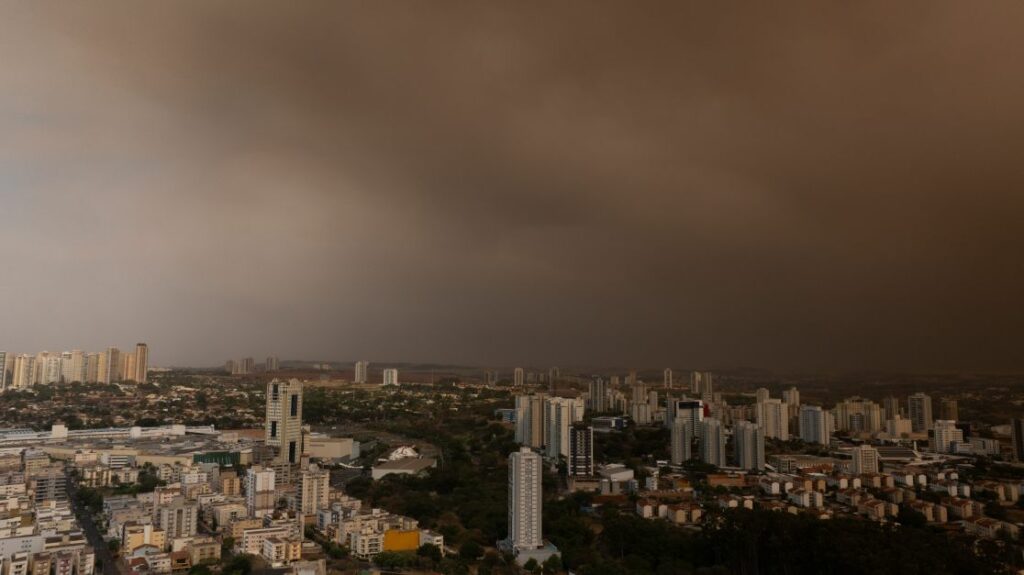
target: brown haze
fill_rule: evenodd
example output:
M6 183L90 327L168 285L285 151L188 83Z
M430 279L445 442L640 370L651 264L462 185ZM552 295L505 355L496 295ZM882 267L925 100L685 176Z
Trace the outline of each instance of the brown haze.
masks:
M0 11L0 234L5 264L0 278L0 350L21 351L151 343L157 364L212 364L234 355L488 363L794 367L1011 368L1024 365L1024 4L1008 2L695 3L613 2L125 2L7 2Z

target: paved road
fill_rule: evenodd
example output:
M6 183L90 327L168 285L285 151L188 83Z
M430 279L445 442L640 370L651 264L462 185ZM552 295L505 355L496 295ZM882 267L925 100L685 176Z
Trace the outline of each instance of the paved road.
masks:
M127 568L122 569L122 564L117 561L107 546L94 521L89 510L79 506L76 502L76 486L70 485L68 491L73 507L88 541L93 546L97 560L102 562L103 575L127 575Z

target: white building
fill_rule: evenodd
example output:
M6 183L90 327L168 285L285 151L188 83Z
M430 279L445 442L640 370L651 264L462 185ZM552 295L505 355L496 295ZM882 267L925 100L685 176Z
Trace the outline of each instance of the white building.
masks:
M382 376L382 381L383 385L398 385L398 370L394 368L383 369Z
M677 417L674 421L671 430L671 463L674 465L680 465L692 458L693 426L692 421L688 418Z
M784 441L789 439L788 405L778 399L769 399L755 404L755 413L757 425L763 430L766 438L772 438Z
M354 366L354 382L364 384L368 382L368 378L369 362L367 361L363 360L361 361L357 361Z
M740 421L734 427L734 436L736 460L737 467L748 470L763 471L765 466L764 432L756 424L746 421Z
M278 450L278 460L292 464L297 464L302 453L302 403L303 385L298 379L292 379L286 382L275 379L267 384L265 434L265 444Z
M919 433L925 432L933 427L932 404L930 396L923 393L916 393L908 397L908 411L912 426L913 431Z
M865 444L855 447L852 451L852 472L859 475L861 474L878 473L880 468L880 458L877 449Z
M519 451L511 454L509 458L509 502L508 517L509 533L508 542L513 551L541 549L544 545L542 530L542 482L543 462L540 456L527 447L522 447Z
M933 451L940 453L956 453L958 446L964 443L963 431L956 427L956 422L953 420L937 420L934 422Z
M828 445L830 440L832 418L828 411L823 410L820 406L804 405L800 407L799 427L800 437L804 442Z
M701 458L703 462L720 467L726 466L726 448L725 430L720 421L714 418L707 418L702 423L702 431L700 439L701 453Z

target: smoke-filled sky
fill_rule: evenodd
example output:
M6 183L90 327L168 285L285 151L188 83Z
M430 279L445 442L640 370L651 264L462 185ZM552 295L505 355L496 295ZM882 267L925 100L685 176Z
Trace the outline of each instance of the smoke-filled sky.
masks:
M0 243L6 264L0 274L0 349L28 352L150 343L154 364L213 365L233 356L428 361L507 365L960 369L1024 367L1024 4L1011 2L699 3L671 2L239 2L18 2L0 7Z

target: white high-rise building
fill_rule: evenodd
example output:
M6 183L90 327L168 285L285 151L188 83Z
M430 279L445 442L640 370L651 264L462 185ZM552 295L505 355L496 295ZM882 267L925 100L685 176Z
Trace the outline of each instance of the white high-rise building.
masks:
M764 432L756 424L746 421L740 421L734 427L734 435L736 463L741 469L763 471L765 466Z
M853 448L852 453L852 464L851 469L854 474L879 473L880 461L878 450L869 445L865 444Z
M77 349L70 351L70 358L64 366L64 378L65 382L83 382L87 381L86 376L86 371L87 365L85 353L82 350Z
M314 515L323 509L327 509L329 505L329 471L322 469L318 465L313 464L301 471L299 479L297 506L297 511L304 515Z
M671 430L670 444L671 450L671 463L674 465L680 465L692 458L692 445L694 436L693 431L693 423L690 418L678 417L674 421Z
M963 431L956 427L956 420L935 420L934 424L933 441L933 451L940 453L955 453L958 445L964 442Z
M369 361L362 360L356 362L354 366L354 382L364 384L368 382Z
M911 422L913 431L919 433L925 432L933 428L932 404L930 396L919 392L908 397L908 412Z
M767 402L770 398L770 393L768 389L763 387L757 389L755 393L755 403L762 403Z
M834 409L835 418L838 429L843 430L874 433L883 429L884 425L882 408L875 402L857 397L852 397L837 403Z
M788 389L783 391L782 398L785 403L790 406L800 406L800 394L798 389L794 386Z
M267 356L265 363L265 371L270 372L275 372L280 370L280 364L279 360L277 356Z
M671 400L666 411L666 426L670 428L674 425L675 420L682 419L689 421L691 427L691 431L695 436L699 436L701 431L700 424L704 418L704 403L700 400Z
M589 385L589 396L590 408L593 413L603 413L609 410L608 399L608 391L607 382L602 378L594 378Z
M515 367L513 374L513 383L515 387L520 388L525 385L525 370L521 367Z
M508 518L509 533L508 544L515 550L535 550L544 547L542 528L542 484L543 462L540 456L527 447L522 447L519 451L511 454L509 458L509 495Z
M36 364L39 375L38 383L45 384L55 384L61 382L62 368L62 358L60 354L44 352L36 358Z
M97 366L95 383L109 383L109 359L106 352L100 352L97 356Z
M265 444L278 449L278 461L297 464L302 454L302 401L303 389L302 382L296 379L292 379L286 382L275 379L267 384L265 435Z
M692 393L700 399L713 394L713 374L710 372L701 372L693 371L690 375L690 388Z
M574 423L582 421L584 416L584 403L582 398L571 398L552 397L545 400L544 424L545 434L545 452L548 458L556 458L560 456L569 457L570 453L570 428Z
M787 441L789 438L789 429L788 406L779 399L767 399L766 401L755 403L756 424L764 431L765 437Z
M245 479L245 490L247 510L250 517L260 518L265 514L273 511L276 505L275 492L276 475L274 469L268 467L254 466L248 469Z
M719 420L712 418L705 418L702 423L702 431L700 439L700 444L701 460L706 463L720 467L726 466L726 440L724 427Z
M811 405L804 405L800 407L799 418L799 431L801 440L807 443L814 443L824 445L828 445L830 441L832 422L832 418L830 413L819 406Z
M398 385L398 370L394 368L383 369L382 381L383 385Z

